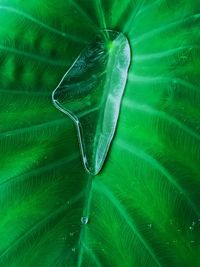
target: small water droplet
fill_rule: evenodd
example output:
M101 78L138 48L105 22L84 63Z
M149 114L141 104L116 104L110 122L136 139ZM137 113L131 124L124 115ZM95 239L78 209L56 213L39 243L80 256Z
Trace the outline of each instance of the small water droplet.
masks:
M72 232L70 232L69 235L72 236L75 234Z
M191 230L193 230L193 227L191 226L188 228Z
M83 224L87 224L89 219L87 218L89 217L84 216L82 217L81 218L81 223Z
M72 252L75 252L77 250L74 248L72 248Z
M152 224L151 223L147 225L150 230L152 228Z
M177 229L178 232L181 232L181 229Z
M196 226L194 225L196 224L193 220L192 225L192 226Z
M190 243L195 243L195 241L193 240L191 240Z

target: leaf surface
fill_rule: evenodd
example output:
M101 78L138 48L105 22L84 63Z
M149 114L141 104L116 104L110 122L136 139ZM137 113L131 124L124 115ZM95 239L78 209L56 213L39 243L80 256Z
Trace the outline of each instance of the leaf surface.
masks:
M82 1L42 1L0 0L0 154L0 266L7 267L95 267L192 266L199 267L200 241L200 205L199 201L200 185L200 96L199 25L200 21L199 1L165 0L131 1L102 0ZM75 128L71 120L52 106L51 95L55 87L83 49L99 31L105 28L124 33L128 38L131 48L131 63L114 140L101 173L94 177L86 173L82 165ZM83 224L83 218L87 218L88 222Z

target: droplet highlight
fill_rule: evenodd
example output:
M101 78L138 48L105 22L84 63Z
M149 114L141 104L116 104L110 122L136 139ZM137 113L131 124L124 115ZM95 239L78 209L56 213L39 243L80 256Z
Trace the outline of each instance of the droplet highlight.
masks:
M88 217L81 217L81 223L83 224L87 224L89 220Z
M103 165L110 147L117 125L122 98L125 88L131 56L129 43L125 35L119 32L108 30L103 30L95 37L93 42L89 43L81 53L66 73L57 87L52 94L53 104L62 112L69 116L75 123L77 130L84 167L89 173L95 175L99 173Z

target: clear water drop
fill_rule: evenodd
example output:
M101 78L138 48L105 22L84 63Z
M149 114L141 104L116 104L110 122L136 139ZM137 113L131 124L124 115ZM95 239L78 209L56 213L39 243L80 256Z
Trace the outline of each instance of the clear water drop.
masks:
M75 252L77 250L74 248L72 248L72 252Z
M84 166L87 172L94 175L98 174L103 165L113 138L117 125L120 109L122 99L126 84L131 55L129 41L123 33L110 30L103 30L96 36L92 42L87 45L66 73L59 84L53 92L52 97L53 103L57 109L64 113L72 119L77 129L78 137Z
M150 230L152 228L152 224L151 223L147 225Z
M88 217L84 216L82 217L81 218L81 223L83 224L87 224L89 220Z

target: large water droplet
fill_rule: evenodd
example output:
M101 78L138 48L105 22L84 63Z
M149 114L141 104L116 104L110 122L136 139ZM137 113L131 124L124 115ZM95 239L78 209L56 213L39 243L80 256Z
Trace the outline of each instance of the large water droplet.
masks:
M101 170L107 154L116 129L119 114L120 106L127 78L128 69L130 62L130 47L127 39L124 34L114 31L104 30L83 50L71 67L66 73L52 95L54 105L61 111L68 115L74 122L77 128L78 135L84 166L88 172L95 175Z
M83 224L87 224L89 219L87 218L89 217L81 217L81 223Z

